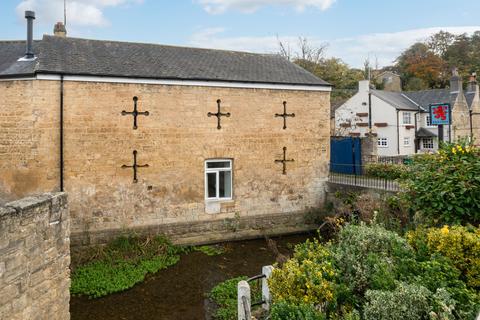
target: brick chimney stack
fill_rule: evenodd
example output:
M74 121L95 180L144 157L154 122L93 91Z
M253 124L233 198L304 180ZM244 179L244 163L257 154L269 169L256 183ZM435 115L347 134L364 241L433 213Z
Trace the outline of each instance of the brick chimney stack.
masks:
M476 74L475 72L471 74L468 85L467 92L474 92L478 90L478 86L476 78Z
M461 93L463 90L463 82L461 77L459 75L458 70L456 67L452 69L452 76L450 79L450 91L453 93Z
M61 22L57 22L54 27L54 35L60 37L66 37L67 32L65 27L63 23Z

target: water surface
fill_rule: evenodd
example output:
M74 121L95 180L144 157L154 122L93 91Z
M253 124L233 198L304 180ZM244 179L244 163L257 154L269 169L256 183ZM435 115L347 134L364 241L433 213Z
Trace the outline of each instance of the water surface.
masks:
M243 241L231 242L224 244L227 250L224 254L216 256L208 256L200 252L193 252L182 256L179 262L175 265L154 275L149 275L144 282L126 291L97 299L90 299L82 297L72 297L70 305L71 319L76 320L98 319L107 320L111 319L140 320L196 320L211 319L210 315L214 307L205 296L215 285L227 279L243 275L252 276L261 273L262 266L275 263L275 256L267 247L265 239ZM293 245L304 241L313 235L303 234L274 238L281 253L289 255L292 251Z

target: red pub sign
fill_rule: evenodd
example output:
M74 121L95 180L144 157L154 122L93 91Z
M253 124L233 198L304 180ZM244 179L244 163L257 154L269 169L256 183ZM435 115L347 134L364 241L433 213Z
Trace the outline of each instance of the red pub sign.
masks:
M445 103L441 104L434 104L430 105L430 110L431 124L434 125L446 125L450 124L450 104L448 103Z

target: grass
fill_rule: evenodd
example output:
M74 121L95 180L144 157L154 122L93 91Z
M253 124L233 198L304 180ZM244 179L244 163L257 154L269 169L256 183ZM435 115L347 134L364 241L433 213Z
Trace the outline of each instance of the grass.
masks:
M237 320L237 286L239 281L248 279L246 276L240 276L220 283L213 288L207 296L216 304L217 308L212 317L217 320ZM261 292L259 283L257 281L250 283L251 286L252 302L256 302L261 300Z
M134 236L117 238L105 247L97 247L84 262L73 270L70 290L72 295L83 295L93 298L98 298L113 293L123 291L132 287L136 284L143 281L148 273L155 273L177 263L180 258L180 254L191 250L186 247L179 247L172 245L164 236L158 236L151 238L142 238Z

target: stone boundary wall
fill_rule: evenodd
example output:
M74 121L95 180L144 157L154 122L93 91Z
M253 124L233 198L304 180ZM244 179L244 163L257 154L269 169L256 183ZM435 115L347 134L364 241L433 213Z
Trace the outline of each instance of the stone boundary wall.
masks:
M23 319L69 319L70 281L70 273L69 269L70 261L69 215L67 203L67 197L65 193L48 193L38 196L30 197L8 203L0 207L0 319Z
M299 212L272 214L253 216L240 216L236 215L228 218L194 222L164 224L155 226L135 228L121 230L117 229L94 232L75 233L71 235L72 246L72 250L81 250L86 247L99 244L104 244L122 235L155 235L162 234L168 237L173 243L181 245L196 245L223 242L225 241L253 239L266 235L270 236L290 234L298 233L315 230L319 226L309 221L307 212L303 211Z

